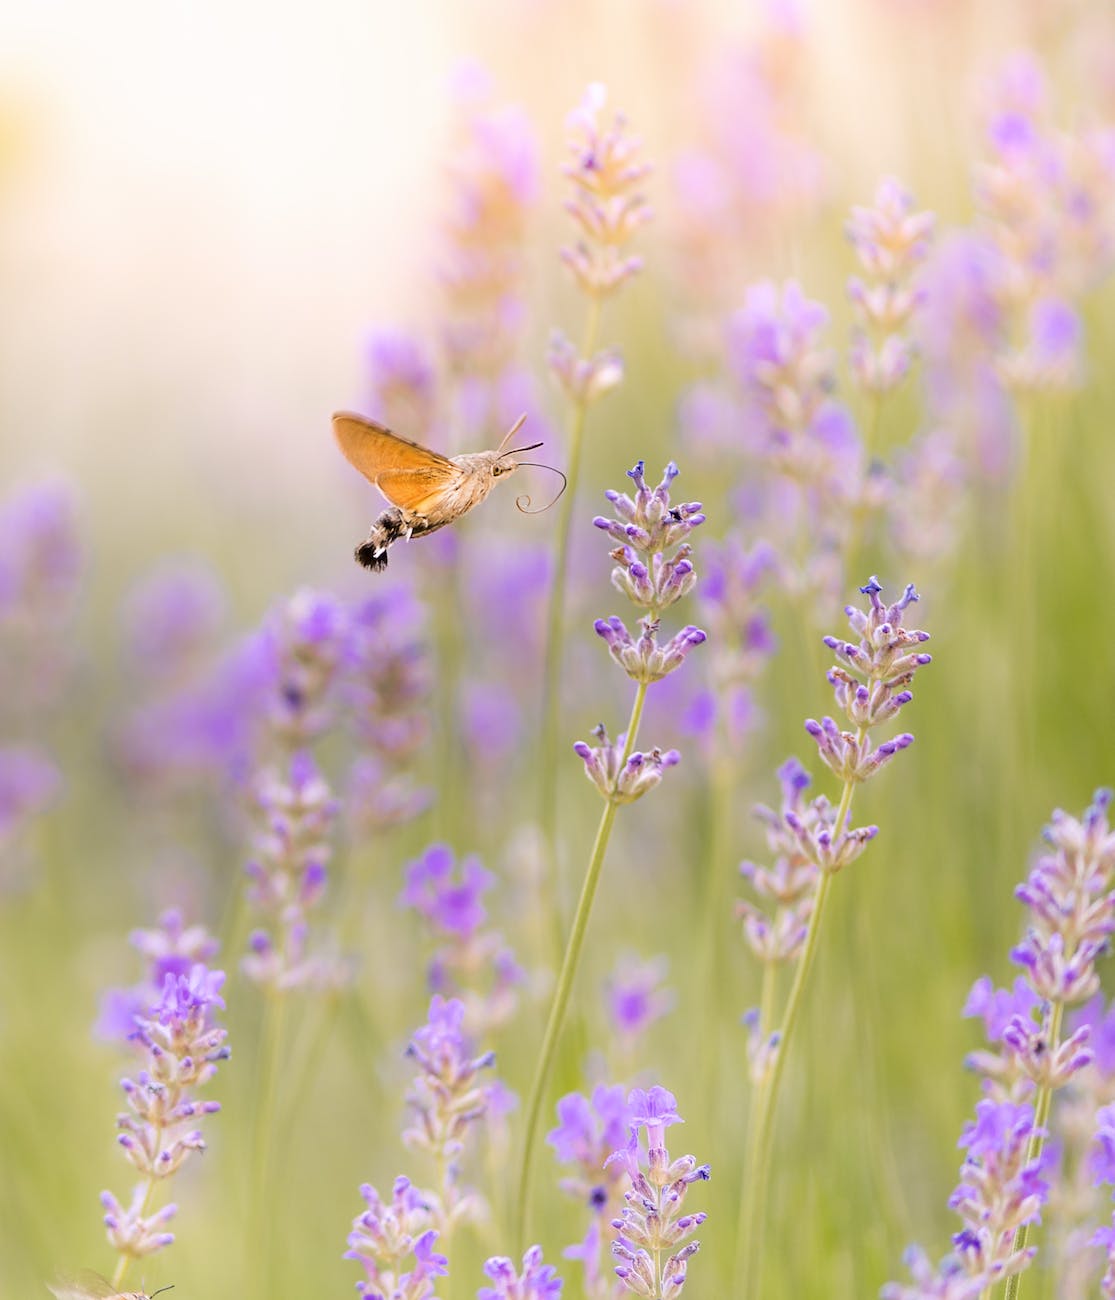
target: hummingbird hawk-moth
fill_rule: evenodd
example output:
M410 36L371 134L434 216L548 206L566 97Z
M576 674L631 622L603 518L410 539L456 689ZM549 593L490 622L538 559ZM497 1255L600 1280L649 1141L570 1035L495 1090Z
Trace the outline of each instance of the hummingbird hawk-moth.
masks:
M151 1300L163 1291L170 1290L171 1286L163 1287L149 1295L142 1291L121 1291L100 1274L90 1270L83 1270L77 1276L61 1278L47 1287L58 1300Z
M396 541L426 535L454 522L486 498L497 480L514 473L520 466L538 464L515 459L522 453L536 449L541 443L504 451L506 445L527 419L525 414L518 419L496 449L447 457L402 437L374 421L356 414L341 411L333 416L333 431L344 457L380 490L390 505L373 521L367 539L355 549L356 561L375 572L387 568L389 547ZM517 497L517 508L529 514L530 497Z

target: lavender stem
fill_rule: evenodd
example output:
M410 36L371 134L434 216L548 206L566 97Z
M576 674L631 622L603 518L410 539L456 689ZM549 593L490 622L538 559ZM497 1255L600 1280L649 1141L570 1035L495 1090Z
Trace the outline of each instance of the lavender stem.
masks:
M601 816L555 990L531 1089L527 1111L517 1205L515 1238L522 1244L529 1222L530 1178L538 1123L555 1052L580 958L588 922L618 805L614 800L609 799ZM646 695L647 682L639 682L637 687L620 764L620 771L633 753Z
M748 1136L748 1155L745 1165L745 1185L742 1198L736 1274L743 1279L742 1295L746 1298L759 1295L757 1287L762 1257L762 1242L773 1133L773 1120L781 1077L789 1043L800 1012L805 987L815 954L821 921L832 880L832 872L821 872L802 952L798 961L783 1017L778 1046L769 1073L760 1088L755 1110L756 1126ZM838 834L846 829L856 780L846 780L833 824ZM857 745L862 743L867 731L861 726L857 734Z

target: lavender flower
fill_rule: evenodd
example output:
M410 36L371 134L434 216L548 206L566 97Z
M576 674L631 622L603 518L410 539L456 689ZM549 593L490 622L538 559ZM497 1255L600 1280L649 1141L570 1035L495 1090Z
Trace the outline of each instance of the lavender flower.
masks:
M604 727L601 723L592 733L599 743L595 748L580 740L572 748L584 762L586 775L594 784L605 799L617 805L636 801L661 781L665 771L681 762L679 751L672 749L664 752L656 748L648 752L634 751L627 753L626 734L622 732L612 744Z
M590 1211L589 1225L582 1241L566 1248L563 1257L580 1260L584 1271L583 1284L586 1295L594 1300L603 1300L613 1294L615 1285L611 1275L603 1270L602 1251L616 1236L611 1223L620 1210L623 1186L623 1172L617 1163L606 1164L608 1156L626 1141L631 1121L631 1113L622 1087L598 1085L590 1098L578 1093L567 1094L557 1104L558 1125L547 1134L546 1140L554 1149L556 1158L561 1164L574 1166L575 1172L559 1180L561 1189Z
M435 375L432 362L416 339L402 331L384 329L372 332L365 345L368 377L368 412L390 428L408 431L412 437L426 437L434 424L435 392Z
M135 1016L137 1042L142 1046L145 1065L134 1078L121 1081L130 1112L118 1116L119 1144L142 1178L127 1209L108 1191L101 1193L109 1242L123 1257L137 1258L162 1248L175 1238L162 1229L177 1208L171 1203L149 1214L150 1203L157 1184L174 1175L193 1152L205 1150L204 1138L196 1125L197 1118L221 1109L218 1102L196 1100L193 1092L213 1079L219 1062L228 1058L226 1031L213 1023L213 1011L225 1007L220 992L226 976L197 962L187 974L166 974L159 1002L146 1014Z
M649 1026L666 1015L674 1006L674 997L671 991L662 987L668 968L668 960L664 957L640 961L628 955L620 958L605 985L605 999L611 1024L621 1046L629 1050Z
M1001 255L1001 273L996 288L1008 327L997 365L998 374L1007 387L1024 390L1073 387L1079 382L1081 329L1075 303L1115 264L1115 244L1110 233L1115 201L1115 166L1110 129L1071 135L1056 132L1050 124L1043 73L1033 56L1021 52L1006 62L990 90L987 136L989 157L977 174L976 192L984 227Z
M628 133L626 120L618 113L608 128L602 120L608 92L596 82L587 88L583 101L569 118L569 148L574 160L562 169L573 185L574 197L565 204L582 237L576 245L562 249L561 255L583 292L598 299L615 291L642 268L642 259L624 254L624 248L640 225L651 219L651 211L639 188L652 169L639 160L640 141Z
M1031 1139L1035 1134L1034 1114L1031 1106L984 1099L977 1103L976 1120L964 1128L959 1143L968 1153L961 1169L961 1181L948 1203L961 1217L966 1227L954 1236L954 1247L970 1275L980 1277L987 1286L1022 1270L1029 1264L1037 1248L1015 1249L1015 1234L1022 1225L1036 1221L1049 1192L1049 1184L1042 1176L1042 1162L1031 1155Z
M23 860L21 846L28 828L57 798L61 788L61 775L52 761L39 750L22 746L0 747L0 880L10 885L17 873L12 867Z
M983 1075L986 1095L977 1105L977 1120L966 1128L960 1142L968 1151L961 1182L950 1201L966 1223L953 1242L966 1274L986 1288L1027 1268L1037 1249L1027 1245L1028 1229L1051 1194L1043 1148L1053 1093L1070 1083L1096 1098L1095 1054L1087 1044L1097 1017L1086 1016L1062 1042L1061 1027L1064 1006L1087 999L1099 986L1094 960L1107 948L1106 938L1115 924L1115 892L1111 888L1115 859L1115 837L1106 818L1112 792L1099 790L1081 820L1056 810L1044 836L1053 851L1040 857L1016 895L1031 911L1026 937L1011 954L1024 973L1011 990L996 990L988 979L976 981L964 1013L983 1017L992 1048L970 1055L969 1064ZM1106 1136L1101 1136L1096 1162L1102 1175L1108 1171ZM1108 1247L1104 1233L1094 1240ZM1085 1114L1096 1115L1095 1100Z
M657 1085L648 1090L634 1089L627 1100L632 1111L629 1143L609 1156L609 1163L618 1164L628 1179L624 1208L612 1225L617 1234L611 1250L620 1262L614 1270L625 1288L642 1296L668 1300L680 1293L685 1283L689 1259L697 1252L700 1243L690 1238L708 1216L703 1212L685 1213L682 1208L690 1184L710 1178L709 1165L698 1165L694 1156L686 1155L671 1162L665 1143L665 1128L681 1121L673 1094ZM646 1131L646 1152L642 1151L638 1136L641 1129Z
M590 1098L578 1093L567 1094L557 1104L558 1125L547 1134L546 1142L554 1148L556 1158L560 1163L576 1165L577 1175L561 1180L562 1189L599 1214L616 1198L613 1194L621 1172L615 1164L606 1165L607 1157L627 1140L631 1119L631 1110L621 1086L598 1085Z
M428 650L421 636L424 608L407 588L395 585L373 595L358 604L348 617L339 689L349 723L363 751L358 762L366 766L353 772L358 797L349 811L355 832L377 831L415 815L428 804L431 795L415 783L413 771L429 735L427 703L432 688ZM378 772L385 782L378 795L370 779Z
M385 1205L373 1185L363 1184L359 1190L367 1206L354 1220L344 1258L357 1260L366 1270L366 1279L358 1284L362 1300L382 1300L385 1296L398 1300L433 1300L436 1277L448 1275L447 1258L434 1250L439 1233L430 1226L432 1220L431 1207L424 1193L413 1187L405 1176L395 1179L391 1201Z
M73 489L63 480L49 480L19 488L0 504L0 668L8 682L18 681L21 689L5 691L0 716L34 726L41 722L42 715L57 706L74 666L73 639L69 628L75 616L85 561L78 530L76 498Z
M852 371L859 385L868 392L885 393L898 385L910 367L914 350L905 330L924 296L912 283L915 268L925 259L935 220L932 212L914 212L914 198L896 181L888 177L879 184L872 207L855 207L845 230L855 249L866 279L852 278L847 288L856 312L859 327L853 336Z
M460 138L456 143L450 175L452 187L440 272L447 305L442 344L459 403L454 420L470 438L508 414L506 386L512 377L525 315L523 286L525 259L523 246L528 217L537 195L537 147L531 125L522 110L514 107L492 108L485 88L475 78L463 88Z
M480 898L496 881L474 856L463 861L458 872L451 848L440 844L431 846L421 858L407 865L405 887L398 902L416 909L423 916L439 943L428 969L430 987L439 993L459 997L466 1006L466 1021L474 1032L484 1037L512 1016L518 1004L518 989L526 977L499 933L485 928L487 912Z
M642 460L628 473L637 488L634 498L611 490L606 493L619 518L597 517L593 523L620 543L610 554L615 562L612 583L637 605L650 611L640 622L641 634L636 642L618 616L595 622L596 631L606 642L613 658L638 685L640 693L679 667L691 649L707 640L704 631L690 624L663 645L658 642L659 614L690 591L696 582L687 535L706 520L698 502L670 505L670 486L679 471L671 461L657 487L651 489L644 480ZM585 763L586 774L610 803L634 802L660 781L664 770L680 761L676 751L633 752L624 734L612 745L602 724L593 733L600 743L595 747L579 741L573 748Z
M483 1270L494 1285L480 1288L477 1293L477 1300L555 1300L560 1295L563 1283L553 1267L544 1264L541 1247L536 1245L530 1248L523 1256L521 1274L517 1274L512 1260L505 1257L491 1257L486 1262Z
M932 661L929 655L909 649L930 639L926 632L901 627L903 611L919 597L911 584L898 601L887 607L878 596L882 589L874 576L861 591L869 597L870 609L866 612L849 605L845 611L854 632L861 637L857 645L829 636L823 642L835 653L841 665L829 670L828 678L837 700L856 732L841 731L831 718L806 720L806 730L815 738L822 759L843 782L863 782L871 777L898 752L913 743L913 736L907 732L873 747L868 734L872 728L893 718L913 697L907 687L918 669Z
M489 1106L489 1088L477 1081L478 1072L493 1065L495 1057L491 1051L473 1058L470 1044L463 1031L465 1005L459 1000L433 996L427 1022L414 1033L407 1052L420 1068L406 1097L415 1121L402 1134L407 1146L428 1152L436 1163L440 1184L436 1194L430 1197L435 1224L447 1237L457 1223L479 1213L479 1199L474 1193L462 1191L459 1185L460 1160L470 1127L483 1118Z
M640 460L628 474L636 487L635 498L613 490L604 492L619 518L595 517L593 523L620 544L611 556L617 563L612 575L613 585L637 605L657 613L675 603L692 590L696 579L690 559L692 548L688 541L689 533L706 521L700 503L690 502L671 505L669 489L680 472L672 460L665 468L661 482L652 490L644 479L645 462Z
M1115 930L1115 835L1106 816L1113 792L1101 788L1080 821L1057 809L1044 835L1054 852L1041 856L1015 895L1030 909L1030 924L1023 940L1011 953L1013 960L1023 967L1036 994L1052 1002L1075 1003L1087 1000L1100 986L1094 962L1108 947L1107 937Z
M196 677L213 650L227 612L227 596L214 571L196 562L183 560L163 563L146 575L129 593L123 611L125 641L129 670L164 688L172 683L182 683Z
M256 781L255 796L260 824L252 844L256 853L245 869L250 881L247 897L251 905L266 918L271 928L254 930L250 943L251 952L241 962L246 975L259 984L278 990L329 980L334 972L321 960L311 956L308 947L308 913L320 902L327 881L326 867L331 853L329 837L339 807L308 751L298 751L284 769L266 769Z
M107 1041L136 1041L137 1016L149 1016L161 1000L167 976L187 976L195 965L208 963L217 952L218 944L203 924L186 924L181 910L172 907L160 914L156 926L149 929L135 929L129 936L129 942L148 961L144 978L133 987L109 989L102 998L100 1014L94 1032Z
M277 611L273 623L278 669L277 690L271 702L269 720L274 736L291 749L303 746L315 739L331 726L333 702L331 691L345 648L346 625L344 612L339 602L331 595L301 589Z

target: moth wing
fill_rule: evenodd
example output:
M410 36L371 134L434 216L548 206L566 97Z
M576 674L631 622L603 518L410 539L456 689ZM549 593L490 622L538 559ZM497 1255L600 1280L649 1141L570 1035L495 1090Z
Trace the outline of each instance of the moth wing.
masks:
M463 472L460 468L449 461L449 473L444 472L441 468L418 467L411 469L386 470L375 479L376 485L389 502L409 514L429 514L453 484L459 479Z
M343 455L374 484L382 472L390 470L437 467L444 473L450 474L457 468L452 461L439 453L398 435L375 421L350 412L338 412L332 418L334 433Z
M121 1293L106 1278L92 1270L82 1270L75 1276L62 1275L52 1284L48 1284L48 1289L60 1300L103 1300L110 1297L118 1297Z

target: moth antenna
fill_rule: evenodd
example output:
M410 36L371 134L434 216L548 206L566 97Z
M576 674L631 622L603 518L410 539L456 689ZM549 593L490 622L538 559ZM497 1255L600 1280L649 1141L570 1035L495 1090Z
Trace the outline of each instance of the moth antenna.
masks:
M522 513L533 514L542 513L552 507L562 496L568 485L567 477L563 471L554 467L535 462L520 462L519 465L545 469L556 474L562 478L562 486L557 493L547 505L536 509L530 509L531 499L528 494L523 494L516 498L516 506Z
M154 1292L149 1294L148 1300L153 1300L154 1297L164 1292L174 1288L174 1284L169 1284L161 1288Z
M527 413L523 412L518 418L503 439L496 450L497 455L501 454L508 441L516 434L526 421L527 417Z

